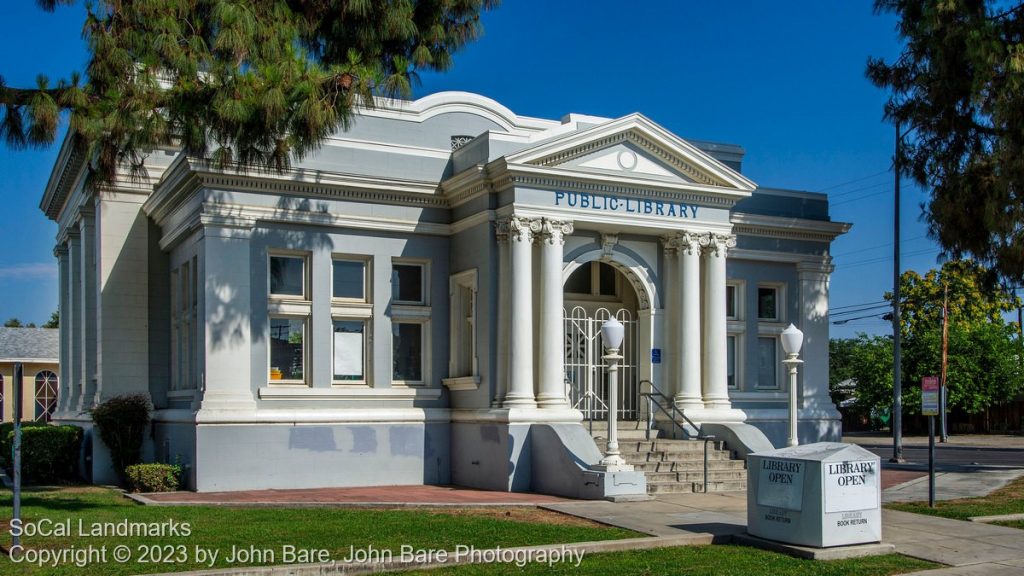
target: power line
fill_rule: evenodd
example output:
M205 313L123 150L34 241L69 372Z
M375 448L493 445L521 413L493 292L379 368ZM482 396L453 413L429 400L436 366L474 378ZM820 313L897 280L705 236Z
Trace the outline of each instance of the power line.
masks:
M891 307L891 305L887 303L888 304L883 304L848 310L838 312L829 315L832 317L853 314L869 311L870 310L883 309Z
M844 270L870 264L885 262L891 262L893 257L891 256L883 256L864 260L851 262L844 264L837 264L836 271ZM938 247L931 247L931 248L915 251L902 253L904 257L920 255L926 254L938 251Z
M877 245L839 254L832 254L833 259L849 255L868 251L892 246L892 241L887 243ZM927 235L920 235L913 238L902 240L901 238L901 246L920 239L927 239Z
M822 192L836 188L870 179L881 175L890 173L889 168L880 172L873 174L848 181L837 184L820 189L819 191Z
M888 189L852 198L840 202L830 203L832 208L842 205L857 201L868 198L888 193ZM888 183L882 183L879 185L886 184Z
M863 303L832 307L831 309L832 311L850 308L870 305L887 303L889 301L884 300L880 301L868 302Z

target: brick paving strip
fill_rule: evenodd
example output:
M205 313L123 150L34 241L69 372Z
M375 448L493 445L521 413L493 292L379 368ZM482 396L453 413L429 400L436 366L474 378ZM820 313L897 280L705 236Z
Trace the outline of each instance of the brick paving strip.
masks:
M140 503L159 506L198 505L268 507L286 506L291 507L313 506L350 507L500 507L520 506L529 507L571 501L566 498L530 493L499 492L450 486L414 485L410 486L396 486L243 491L235 492L181 492L130 494L125 495Z
M483 563L488 564L495 563L493 558L514 559L529 557L535 559L540 557L547 558L546 563L553 564L575 563L575 558L582 558L589 554L653 549L682 546L712 544L712 534L695 534L665 537L652 537L520 547L485 549L473 549L472 553L456 556L455 551L448 551L448 558L445 562L414 560L402 560L396 551L392 560L344 563L339 561L315 564L297 564L223 568L173 573L179 576L293 576L358 575ZM551 561L557 554L559 561Z

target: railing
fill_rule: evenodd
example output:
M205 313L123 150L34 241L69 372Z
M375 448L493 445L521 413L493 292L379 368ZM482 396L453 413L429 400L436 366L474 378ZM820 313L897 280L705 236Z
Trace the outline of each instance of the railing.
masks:
M593 436L593 424L594 420L592 416L594 403L600 404L606 414L609 406L593 391L592 387L588 386L587 390L582 394L575 404L573 404L573 408L579 410L581 404L586 401L587 405L586 412L588 415L588 421L589 433ZM571 390L572 386L570 382L566 381L566 398L571 398Z
M684 438L688 437L694 439L703 441L703 490L706 494L708 490L708 442L715 440L715 436L702 434L699 427L675 406L674 401L662 393L652 381L647 379L640 381L641 395L647 399L647 416L646 439L651 441L651 434L654 427L655 415L655 408L667 416L672 425L671 429L672 438L676 440L676 427L683 432ZM642 391L645 383L649 386L649 391ZM687 423L695 432L695 433L686 428Z

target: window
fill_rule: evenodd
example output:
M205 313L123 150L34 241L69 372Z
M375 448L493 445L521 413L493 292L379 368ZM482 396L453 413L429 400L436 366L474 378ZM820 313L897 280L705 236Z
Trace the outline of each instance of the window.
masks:
M4 421L4 380L3 375L0 375L0 421ZM15 417L17 416L12 416L12 421Z
M758 320L779 321L778 308L778 288L758 286L757 313Z
M363 260L343 259L334 259L332 264L333 286L332 297L339 299L367 302L367 262Z
M736 352L737 336L733 335L729 335L727 338L727 361L728 365L727 370L727 377L728 387L732 389L737 388L737 359Z
M37 374L35 380L35 410L34 421L49 422L56 407L58 390L58 380L56 374L45 369Z
M360 382L366 380L366 343L367 323L363 320L343 320L335 319L333 323L333 381Z
M565 283L565 293L592 296L600 296L613 298L618 295L618 273L613 266L603 262L594 261L582 264L568 278Z
M758 337L758 374L757 387L764 389L778 389L778 384L777 377L779 364L777 356L777 339L774 337Z
M424 341L423 332L424 324L418 323L393 321L392 326L393 350L393 380L409 383L423 383L423 347Z
M306 324L305 318L272 317L270 321L270 379L274 381L297 382L304 382L306 357L304 344L305 340Z
M414 304L425 304L424 285L425 267L421 264L401 264L395 263L392 269L392 298L395 303Z
M197 356L199 334L198 317L198 280L197 257L190 260L171 271L171 377L170 390L193 390L197 388L199 370Z
M737 287L734 285L726 285L726 299L727 319L738 319L737 294Z
M298 256L272 256L270 258L270 295L275 296L287 296L305 298L305 258Z
M474 384L478 383L478 363L476 347L476 330L477 270L473 269L453 275L450 279L450 323L451 331L450 347L449 380L455 379L472 378ZM447 382L450 388L453 383Z

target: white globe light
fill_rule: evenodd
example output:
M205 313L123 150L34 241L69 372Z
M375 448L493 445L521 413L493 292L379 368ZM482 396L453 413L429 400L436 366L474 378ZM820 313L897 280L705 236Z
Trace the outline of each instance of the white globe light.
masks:
M613 318L603 322L601 329L602 340L605 348L614 349L619 349L624 337L624 327L620 322Z
M782 333L782 345L783 349L787 355L792 355L799 354L803 340L803 333L791 323Z

